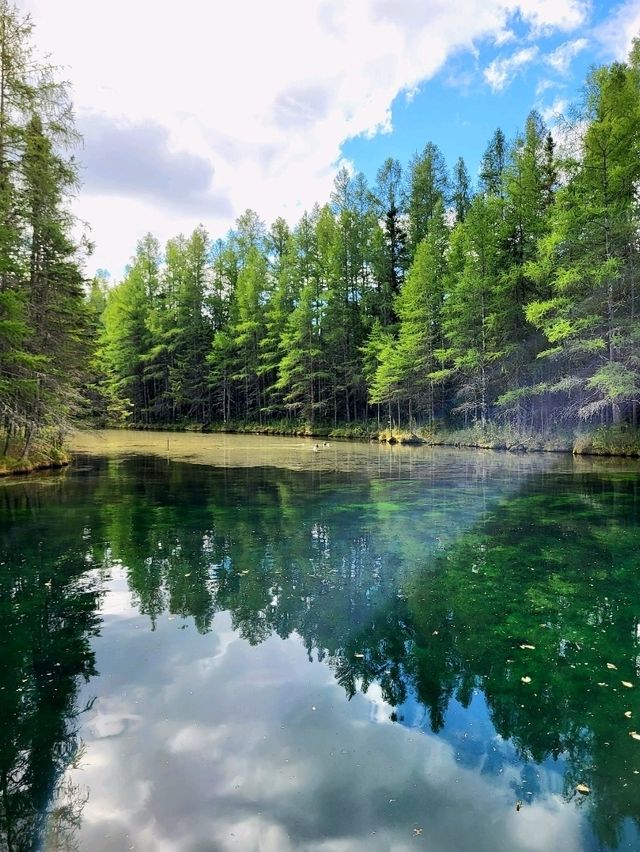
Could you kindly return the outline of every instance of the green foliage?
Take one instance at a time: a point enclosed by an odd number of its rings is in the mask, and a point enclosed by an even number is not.
[[[485,429],[494,421],[519,433],[551,432],[556,424],[638,423],[640,400],[640,322],[637,188],[640,184],[640,79],[637,44],[628,64],[618,63],[592,71],[579,120],[582,131],[559,157],[553,137],[535,111],[511,142],[497,129],[482,158],[478,190],[474,196],[464,160],[458,158],[450,178],[440,151],[429,142],[404,170],[395,158],[384,161],[371,189],[362,175],[339,170],[329,204],[305,213],[292,229],[280,218],[268,229],[255,212],[246,210],[226,238],[211,244],[203,229],[168,242],[163,258],[157,245],[141,246],[125,279],[107,299],[98,360],[102,365],[104,394],[110,415],[139,425],[197,423],[313,424],[314,429],[376,418],[377,424],[412,434],[423,424]],[[20,303],[5,307],[7,333],[21,334]]]
[[[56,81],[55,69],[37,59],[31,40],[32,23],[17,10],[4,1],[0,6],[0,440],[0,456],[11,452],[23,459],[58,440],[83,403],[81,389],[86,380],[90,353],[92,315],[84,298],[84,286],[78,262],[78,247],[71,236],[75,225],[67,204],[77,185],[77,166],[64,152],[75,136],[66,85]]]

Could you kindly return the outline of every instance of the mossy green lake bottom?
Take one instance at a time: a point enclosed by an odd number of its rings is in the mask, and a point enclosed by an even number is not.
[[[640,849],[640,465],[639,461],[329,442],[256,436],[182,435],[113,432],[77,437],[74,463],[64,470],[0,482],[0,627],[4,641],[0,685],[0,849],[154,850],[424,850],[490,852],[632,850]]]

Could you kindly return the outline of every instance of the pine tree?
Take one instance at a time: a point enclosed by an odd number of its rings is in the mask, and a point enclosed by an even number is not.
[[[261,422],[262,418],[263,388],[260,372],[260,345],[265,333],[265,319],[263,311],[263,302],[267,284],[267,261],[256,245],[250,245],[244,259],[244,264],[239,273],[236,290],[234,297],[235,305],[234,320],[230,327],[230,332],[236,352],[236,368],[233,378],[238,384],[239,391],[243,399],[244,417],[248,422],[253,412]]]
[[[526,320],[525,306],[543,293],[539,285],[531,275],[529,264],[536,259],[540,242],[549,229],[555,170],[553,141],[539,115],[533,111],[527,118],[524,133],[516,138],[503,171],[503,198],[501,230],[504,242],[503,268],[499,274],[500,299],[504,316],[505,356],[502,361],[503,391],[498,400],[503,412],[521,428],[531,413],[525,404],[528,394],[524,389],[541,378],[540,362],[536,356],[544,346],[540,337]]]
[[[541,390],[550,395],[565,412],[601,422],[618,422],[625,414],[636,420],[640,388],[640,365],[637,353],[640,333],[637,316],[636,276],[638,267],[637,226],[637,189],[640,179],[640,90],[637,66],[617,63],[594,71],[590,79],[584,117],[587,124],[578,158],[564,165],[571,178],[558,192],[549,236],[541,241],[540,254],[531,270],[538,283],[550,287],[550,298],[530,302],[527,311],[528,320],[544,331],[549,347],[544,354],[553,366],[552,377]]]
[[[210,349],[213,334],[210,321],[205,312],[209,269],[209,238],[205,228],[200,225],[183,245],[183,259],[184,273],[175,291],[175,324],[172,334],[175,350],[170,376],[171,395],[180,418],[186,421],[208,422],[210,414],[208,373],[206,367],[206,358]]]
[[[410,247],[413,256],[418,245],[427,234],[439,204],[447,205],[450,189],[446,165],[442,154],[436,145],[429,141],[421,154],[414,157],[410,167],[410,179],[407,194],[407,207]]]
[[[472,195],[472,187],[471,180],[464,159],[459,157],[454,167],[452,191],[452,199],[456,222],[463,222],[466,217],[471,203]]]
[[[503,174],[507,157],[507,142],[502,130],[497,128],[483,155],[480,170],[480,187],[482,191],[491,196],[503,197]]]
[[[5,432],[5,448],[9,451],[10,438],[22,434],[21,456],[26,456],[40,438],[46,444],[59,443],[70,419],[81,403],[79,392],[89,355],[88,342],[89,319],[84,298],[83,281],[78,262],[78,247],[71,236],[75,221],[68,211],[68,201],[77,186],[77,166],[65,152],[75,136],[66,86],[55,79],[55,70],[37,60],[31,42],[32,23],[4,0],[0,4],[0,324],[0,349],[3,355],[0,370],[0,414]]]
[[[464,223],[458,226],[453,235],[449,273],[448,292],[443,309],[444,328],[447,340],[447,358],[453,366],[456,383],[458,402],[455,410],[463,414],[466,424],[471,420],[484,426],[489,418],[492,391],[493,367],[503,354],[503,317],[497,282],[501,266],[500,225],[502,220],[502,205],[499,198],[478,195],[474,199]]]
[[[153,308],[160,286],[160,262],[158,241],[149,234],[139,242],[136,254],[124,280],[109,293],[104,314],[104,329],[100,343],[100,359],[105,366],[107,403],[108,409],[120,417],[130,414],[133,422],[148,424],[164,412],[165,394],[166,346],[153,340],[153,331],[158,325],[154,323]]]
[[[294,309],[298,296],[298,285],[295,266],[295,249],[293,237],[287,224],[282,218],[278,218],[273,224],[268,234],[269,290],[264,312],[265,320],[265,332],[260,344],[260,360],[259,373],[263,382],[265,397],[264,407],[267,416],[277,414],[284,410],[283,393],[277,388],[278,370],[281,355],[280,343],[287,326],[288,319]]]
[[[376,185],[374,192],[378,218],[383,224],[379,232],[381,237],[376,266],[378,293],[374,313],[386,325],[392,324],[396,319],[393,306],[395,296],[399,293],[408,264],[407,237],[403,222],[402,169],[398,161],[388,158],[377,172]]]
[[[318,244],[318,225],[322,213],[316,206],[311,214],[305,213],[294,233],[296,276],[301,290],[296,306],[290,316],[280,341],[280,360],[276,388],[284,394],[284,402],[288,410],[311,423],[324,416],[327,407],[326,385],[330,375],[326,365],[323,333],[327,296],[325,272],[320,261],[320,252]],[[327,222],[331,215],[326,209],[324,215]]]

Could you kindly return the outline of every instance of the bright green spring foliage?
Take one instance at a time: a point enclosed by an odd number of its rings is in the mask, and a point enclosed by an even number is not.
[[[71,236],[73,221],[67,204],[76,187],[76,164],[66,153],[75,136],[66,86],[57,82],[55,70],[36,58],[32,44],[30,20],[4,0],[0,2],[0,456],[25,457],[34,449],[59,442],[69,419],[82,404],[79,388],[84,381],[91,340],[90,311],[85,301],[83,282],[78,263],[78,248]]]
[[[521,431],[541,431],[582,421],[591,426],[637,423],[640,394],[640,323],[638,316],[640,141],[640,51],[636,44],[628,62],[597,69],[590,76],[581,110],[557,142],[536,111],[530,114],[522,131],[510,142],[498,128],[486,148],[475,192],[463,159],[458,159],[450,176],[439,148],[429,141],[404,170],[396,159],[386,159],[370,188],[364,176],[340,169],[329,204],[305,213],[294,228],[278,219],[269,230],[253,211],[244,212],[226,238],[213,244],[201,226],[192,236],[170,240],[163,255],[155,245],[152,283],[139,250],[126,278],[108,296],[101,347],[104,382],[103,417],[152,425],[224,422],[353,422],[376,419],[398,423],[483,427],[495,420]],[[19,300],[7,307],[7,334],[22,335]]]

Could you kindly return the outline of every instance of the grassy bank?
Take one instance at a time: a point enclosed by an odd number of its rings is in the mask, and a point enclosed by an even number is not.
[[[414,430],[393,429],[380,432],[379,440],[394,443],[480,448],[516,452],[568,452],[585,455],[640,457],[640,430],[625,426],[607,426],[589,430],[581,430],[541,434],[521,432],[491,424],[483,429],[479,427],[457,430],[432,430],[428,428],[418,428]]]
[[[42,470],[62,467],[69,464],[71,456],[65,450],[54,448],[35,450],[25,458],[16,457],[9,455],[0,457],[0,476],[27,474]]]

